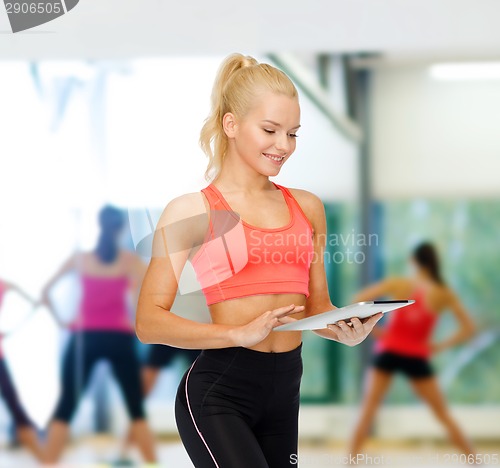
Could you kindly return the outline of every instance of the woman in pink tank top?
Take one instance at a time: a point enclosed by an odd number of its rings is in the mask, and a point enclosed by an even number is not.
[[[140,257],[119,247],[119,236],[125,224],[124,214],[116,207],[106,206],[99,212],[100,235],[96,248],[91,252],[73,254],[43,288],[42,299],[60,323],[49,296],[50,289],[62,277],[72,271],[77,272],[81,284],[82,296],[76,318],[68,325],[72,333],[63,361],[61,394],[49,427],[44,456],[45,463],[56,463],[60,457],[69,434],[69,425],[75,413],[79,400],[87,385],[94,365],[103,359],[110,363],[123,395],[131,422],[130,431],[146,462],[153,463],[156,459],[153,436],[147,423],[144,409],[139,360],[135,350],[136,339],[129,311],[128,293],[138,290],[145,268]],[[77,375],[82,380],[77,384]],[[78,369],[74,363],[79,363]]]
[[[351,439],[349,452],[354,458],[359,453],[377,410],[389,388],[395,372],[401,372],[408,378],[414,391],[432,410],[434,414],[446,429],[451,440],[464,454],[473,455],[475,451],[451,415],[429,360],[433,354],[466,341],[473,335],[475,327],[471,319],[456,295],[444,282],[441,276],[438,255],[433,245],[426,242],[416,247],[410,260],[415,272],[414,278],[395,277],[384,280],[368,287],[357,294],[356,301],[374,300],[385,295],[397,299],[414,299],[415,303],[410,306],[390,312],[387,317],[388,323],[384,328],[376,327],[374,334],[378,339],[375,345],[375,357],[367,376],[361,411],[360,415]],[[441,315],[446,310],[451,310],[460,327],[454,335],[438,343],[432,342],[432,334]]]
[[[20,442],[35,456],[38,461],[42,461],[43,452],[38,440],[37,433],[34,425],[21,403],[2,351],[2,340],[4,337],[0,332],[0,396],[3,400],[9,413],[13,420],[16,427],[16,434]],[[16,285],[0,279],[0,311],[1,313],[4,296],[8,291],[15,291],[31,303],[35,304],[35,301],[26,293]]]

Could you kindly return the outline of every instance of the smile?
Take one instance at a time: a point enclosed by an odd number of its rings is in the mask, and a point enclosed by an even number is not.
[[[262,153],[265,157],[273,161],[278,162],[279,162],[283,161],[284,157],[285,156],[279,156],[270,154]]]

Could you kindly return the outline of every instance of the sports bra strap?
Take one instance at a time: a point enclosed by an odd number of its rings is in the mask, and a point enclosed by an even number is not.
[[[303,217],[306,221],[313,232],[314,232],[314,229],[309,219],[306,215],[302,209],[300,205],[289,189],[283,186],[277,184],[273,184],[275,185],[283,191],[285,197],[286,196],[287,196],[295,207]]]
[[[220,209],[222,208],[222,202],[219,197],[215,191],[211,186],[212,185],[208,185],[208,186],[201,190],[203,192],[207,199],[209,203],[210,208],[213,209]]]

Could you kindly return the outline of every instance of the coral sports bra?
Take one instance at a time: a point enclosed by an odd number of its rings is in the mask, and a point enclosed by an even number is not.
[[[255,295],[289,293],[303,294],[309,297],[309,269],[314,255],[312,225],[288,189],[273,183],[282,192],[291,216],[287,225],[277,228],[261,228],[250,225],[241,219],[230,207],[218,189],[212,183],[203,190],[210,207],[209,229],[203,243],[191,259],[192,264],[205,296],[208,305],[227,300]]]

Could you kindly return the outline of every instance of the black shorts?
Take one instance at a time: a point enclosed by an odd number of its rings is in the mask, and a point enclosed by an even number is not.
[[[397,372],[401,372],[410,378],[425,378],[433,376],[434,372],[428,360],[424,358],[406,356],[391,352],[385,351],[376,355],[373,361],[373,366],[378,369],[390,373]]]
[[[162,368],[168,366],[176,356],[184,356],[189,363],[190,366],[199,354],[201,350],[186,349],[178,348],[160,344],[154,344],[149,346],[149,353],[145,362],[145,366],[153,368]]]

